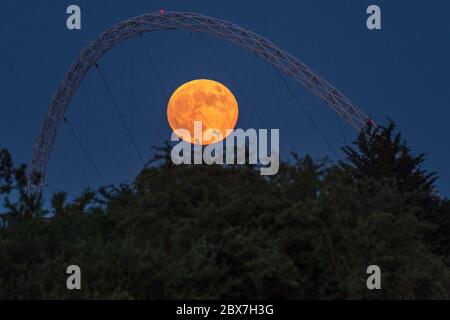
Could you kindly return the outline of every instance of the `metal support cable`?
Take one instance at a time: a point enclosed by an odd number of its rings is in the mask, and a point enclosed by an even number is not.
[[[276,103],[276,104],[280,112],[283,123],[286,130],[286,131],[291,148],[291,152],[294,152],[295,150],[293,142],[291,138],[291,134],[290,134],[286,119],[282,109],[281,106],[278,94],[276,91],[275,86],[271,72],[271,71],[268,67],[267,63],[265,63],[265,66],[269,77],[269,81],[271,85],[275,97]]]
[[[79,127],[74,123],[67,118],[65,118],[65,120],[66,124],[76,131],[80,133],[84,136],[93,144],[110,158],[116,162],[119,165],[126,171],[130,171],[130,167],[129,169],[123,162],[116,158],[105,148],[98,143],[88,134]]]
[[[116,82],[102,69],[102,73],[104,76],[116,89],[128,102],[130,106],[132,106],[139,115],[146,123],[152,131],[152,132],[163,140],[165,140],[165,139],[160,133],[151,123],[142,111],[132,100]]]
[[[147,56],[151,64],[151,65],[156,77],[161,90],[162,90],[165,99],[168,103],[168,95],[165,89],[165,87],[162,81],[162,79],[158,70],[155,63],[148,45],[146,41],[145,40],[144,36],[141,35],[141,40],[145,50]]]
[[[307,110],[305,106],[297,96],[293,90],[278,70],[276,70],[280,78],[288,89],[296,101],[303,111],[307,116],[313,125],[330,149],[335,155],[339,160],[341,158],[340,157],[335,149],[332,145],[329,140],[323,132]]]
[[[179,81],[178,79],[167,64],[165,64],[163,59],[162,58],[158,53],[156,50],[155,51],[151,45],[151,44],[145,36],[141,34],[141,38],[146,48],[149,53],[153,53],[154,55],[161,63],[168,72],[169,76],[177,83],[179,83]]]
[[[123,125],[127,132],[129,137],[133,144],[138,155],[144,166],[145,166],[145,162],[143,157],[131,132],[125,120],[111,91],[102,73],[98,64],[95,64],[96,68],[99,74],[103,84],[113,104],[113,105],[119,116]]]
[[[182,51],[182,55],[178,62],[176,69],[176,75],[178,76],[180,75],[181,67],[182,66],[185,59],[188,54],[190,54],[192,50],[192,32],[190,32],[190,34],[186,41],[184,48]]]
[[[99,177],[104,185],[106,185],[106,182],[98,167],[97,167],[95,163],[83,145],[73,129],[70,125],[66,120],[66,118],[64,118],[64,122],[67,126],[83,152],[90,163],[94,168]]]

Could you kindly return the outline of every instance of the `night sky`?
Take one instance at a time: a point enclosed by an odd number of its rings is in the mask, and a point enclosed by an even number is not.
[[[426,169],[437,171],[439,192],[450,197],[450,146],[450,1],[371,0],[227,1],[151,1],[49,0],[29,1],[5,0],[0,2],[0,36],[2,40],[0,55],[0,146],[8,148],[17,163],[29,163],[32,149],[47,107],[62,77],[80,51],[103,30],[122,20],[160,10],[194,12],[227,20],[262,35],[300,59],[343,92],[378,123],[385,124],[388,116],[395,121],[415,153],[427,153]],[[170,139],[170,131],[165,115],[167,97],[182,83],[199,78],[210,78],[221,82],[230,88],[237,98],[240,109],[238,128],[280,128],[282,153],[285,157],[291,148],[301,155],[310,154],[315,158],[329,157],[338,160],[271,67],[252,54],[232,44],[208,36],[207,40],[221,58],[216,56],[200,36],[182,31],[166,31],[146,34],[144,43],[148,43],[152,57],[150,61],[142,39],[129,40],[113,48],[99,63],[101,68],[132,100],[136,107],[132,106],[114,89],[115,99],[141,151],[148,160],[152,154],[151,147],[163,143],[161,136]],[[143,166],[103,85],[96,70],[90,70],[69,107],[67,116],[81,142],[101,171],[108,184],[130,181]],[[98,187],[101,182],[67,125],[63,125],[58,134],[48,169],[46,194],[59,190],[67,190],[73,196],[87,186]],[[318,99],[294,81],[287,80],[314,119],[342,158],[341,146],[355,138],[355,132]],[[71,4],[80,5],[82,12],[82,31],[69,31],[66,27],[66,7]],[[382,12],[382,31],[369,31],[366,27],[366,7],[371,4],[380,5]],[[157,136],[151,128],[158,130]]]

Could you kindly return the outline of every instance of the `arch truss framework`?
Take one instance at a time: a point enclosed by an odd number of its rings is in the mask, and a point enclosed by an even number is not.
[[[106,30],[86,47],[77,58],[64,77],[51,101],[34,148],[29,174],[41,177],[29,185],[29,193],[40,193],[43,187],[47,166],[54,143],[57,131],[61,124],[70,102],[85,75],[107,51],[117,44],[125,40],[151,31],[172,30],[183,30],[208,34],[227,40],[244,48],[266,60],[278,69],[294,79],[322,100],[352,127],[358,131],[364,128],[371,120],[353,102],[302,62],[287,52],[263,37],[227,21],[193,13],[173,12],[162,12],[143,15],[121,22]]]

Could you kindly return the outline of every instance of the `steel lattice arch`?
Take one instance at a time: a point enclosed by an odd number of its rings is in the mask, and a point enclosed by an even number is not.
[[[276,68],[294,79],[311,92],[321,99],[352,127],[358,131],[364,128],[371,120],[353,102],[302,62],[278,46],[261,36],[230,22],[194,13],[176,12],[157,12],[143,15],[118,23],[105,31],[88,45],[77,58],[64,77],[51,101],[36,142],[34,148],[29,172],[30,176],[40,177],[29,184],[29,193],[42,193],[47,167],[58,129],[63,121],[66,111],[82,80],[88,72],[105,53],[117,44],[123,41],[148,32],[167,30],[181,30],[209,34],[231,42],[246,49],[272,64]]]

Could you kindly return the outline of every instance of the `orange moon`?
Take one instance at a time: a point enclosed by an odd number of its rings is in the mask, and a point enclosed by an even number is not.
[[[180,86],[172,95],[169,101],[167,109],[167,116],[169,124],[174,131],[178,129],[185,129],[190,132],[190,137],[179,137],[184,140],[193,144],[199,144],[194,135],[194,121],[202,121],[202,132],[205,133],[208,129],[220,131],[222,139],[218,139],[215,135],[211,140],[202,139],[204,140],[200,143],[206,145],[217,142],[225,138],[227,129],[234,129],[238,118],[238,104],[232,92],[224,85],[216,81],[205,79],[196,79],[188,82]]]

